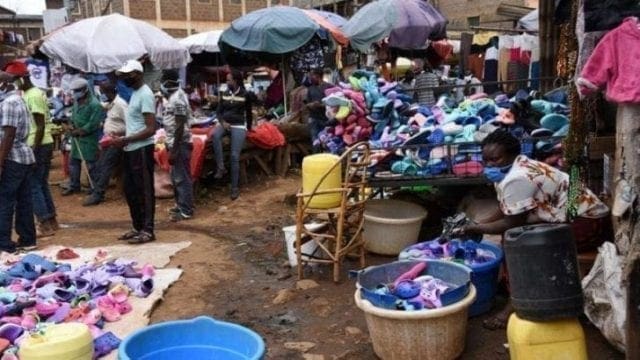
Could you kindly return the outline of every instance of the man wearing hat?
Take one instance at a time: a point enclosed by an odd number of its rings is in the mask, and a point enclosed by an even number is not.
[[[133,89],[126,116],[126,134],[113,140],[113,146],[124,147],[124,189],[132,220],[133,229],[119,237],[120,240],[126,240],[132,244],[140,244],[155,240],[154,227],[155,203],[154,180],[154,141],[153,137],[155,133],[155,98],[153,92],[144,82],[142,64],[135,60],[129,60],[115,73],[122,79],[126,86]]]
[[[30,124],[30,116],[24,100],[18,95],[14,82],[17,75],[2,71],[0,75],[0,251],[16,252],[16,244],[11,241],[14,217],[15,214],[15,230],[18,235],[18,247],[28,248],[36,245],[36,234],[33,213],[33,201],[31,191],[31,183],[32,169],[35,162],[34,153],[27,143]]]
[[[58,228],[56,217],[56,209],[51,194],[49,184],[49,175],[53,153],[53,138],[51,134],[51,124],[47,96],[43,91],[32,84],[26,64],[15,61],[6,65],[5,71],[19,76],[15,83],[18,88],[23,91],[23,98],[31,115],[30,129],[27,143],[33,150],[36,162],[32,179],[33,210],[38,221],[37,236],[46,236],[53,235]]]
[[[69,187],[61,192],[64,197],[81,191],[81,185],[80,181],[82,164],[84,162],[89,172],[92,187],[93,185],[93,180],[97,179],[96,164],[99,149],[98,145],[100,125],[104,117],[103,109],[97,98],[90,93],[87,79],[79,78],[72,81],[70,88],[74,102],[72,110],[71,123],[73,127],[71,134],[73,137],[70,164],[70,178]]]

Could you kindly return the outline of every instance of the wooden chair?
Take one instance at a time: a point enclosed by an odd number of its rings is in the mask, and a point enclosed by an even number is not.
[[[368,143],[358,143],[345,151],[340,158],[319,180],[315,188],[308,193],[298,192],[297,197],[296,224],[296,247],[298,278],[302,280],[304,265],[311,262],[333,264],[333,278],[336,283],[340,280],[341,263],[346,256],[354,256],[359,258],[361,268],[365,266],[365,256],[364,241],[362,234],[364,219],[364,209],[367,198],[365,191],[367,184],[367,168],[370,164],[370,151]],[[315,196],[336,193],[341,194],[341,201],[339,207],[327,209],[318,209],[309,207],[310,200]],[[319,186],[324,180],[337,166],[341,166],[342,176],[342,184],[340,188],[318,190]],[[301,245],[306,241],[315,241],[321,256],[302,258]],[[328,223],[320,230],[309,230],[304,224],[314,221]]]

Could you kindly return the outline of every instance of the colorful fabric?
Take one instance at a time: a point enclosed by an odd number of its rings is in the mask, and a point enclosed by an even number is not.
[[[606,96],[611,101],[619,103],[640,103],[640,88],[638,84],[640,80],[640,64],[637,60],[640,56],[640,24],[637,18],[627,18],[621,25],[604,36],[598,44],[582,70],[581,75],[577,82],[578,87],[581,94],[588,94],[606,87]]]
[[[4,160],[10,160],[20,164],[27,165],[35,163],[35,157],[33,152],[27,143],[30,126],[30,118],[27,107],[23,99],[17,93],[13,92],[0,103],[0,143],[4,137],[4,131],[1,129],[6,126],[16,128],[16,132],[12,147],[6,159]]]
[[[530,159],[523,154],[516,158],[511,169],[503,180],[495,185],[502,212],[506,215],[517,215],[529,212],[528,222],[533,223],[541,222],[554,223],[562,223],[567,221],[567,207],[568,203],[569,175],[544,163]],[[590,190],[583,188],[578,200],[578,216],[589,218],[598,218],[608,215],[609,209]]]
[[[44,133],[41,144],[45,145],[53,143],[53,138],[51,134],[51,128],[53,125],[50,120],[50,112],[46,95],[43,91],[36,87],[33,87],[23,93],[23,97],[28,109],[31,114],[39,114],[44,116]],[[29,134],[27,142],[30,146],[34,145],[36,131],[37,127],[34,120],[32,118],[31,122]]]

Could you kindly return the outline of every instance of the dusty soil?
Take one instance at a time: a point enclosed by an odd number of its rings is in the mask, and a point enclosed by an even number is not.
[[[151,321],[155,322],[206,315],[219,319],[238,323],[252,328],[265,338],[270,359],[304,359],[302,351],[286,349],[285,342],[312,342],[314,346],[306,353],[309,359],[375,359],[363,315],[353,302],[354,282],[343,275],[343,281],[337,285],[332,282],[330,268],[321,266],[306,275],[320,286],[306,290],[296,290],[295,270],[287,267],[281,227],[293,224],[294,207],[285,201],[287,196],[295,193],[300,180],[295,174],[283,179],[254,179],[251,185],[244,187],[238,200],[231,202],[224,187],[201,187],[195,219],[175,224],[168,221],[168,210],[173,204],[171,199],[158,200],[156,209],[157,235],[159,242],[191,241],[193,245],[174,256],[169,266],[184,268],[183,277],[167,291],[164,301],[153,310]],[[62,228],[54,237],[39,240],[41,245],[56,244],[91,247],[116,243],[116,237],[130,228],[128,209],[121,195],[113,188],[108,191],[106,202],[95,207],[81,207],[83,196],[60,197],[58,187],[53,185],[54,195]],[[482,320],[489,315],[469,320],[466,349],[462,359],[508,359],[508,350],[503,346],[507,342],[505,331],[487,331],[482,328]],[[590,356],[594,359],[623,359],[622,355],[609,346],[597,330],[584,321]],[[60,183],[63,179],[58,154],[51,177],[52,184]],[[291,289],[291,299],[281,304],[274,304],[273,300],[282,289]],[[378,264],[393,261],[393,258],[371,256],[367,259],[369,264]],[[347,263],[345,267],[355,269],[356,263]]]

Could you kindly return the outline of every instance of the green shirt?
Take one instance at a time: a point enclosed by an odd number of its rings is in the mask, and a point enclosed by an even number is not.
[[[88,161],[93,161],[97,160],[98,150],[99,133],[104,114],[103,109],[98,100],[93,95],[89,95],[87,102],[81,105],[74,103],[72,111],[71,121],[75,128],[84,130],[84,136],[73,137],[78,141],[72,140],[72,149],[71,154],[72,158]],[[80,154],[82,151],[82,157]]]
[[[51,134],[51,129],[53,125],[50,120],[50,114],[46,94],[40,89],[36,87],[33,87],[23,93],[23,98],[31,115],[30,130],[28,136],[27,143],[30,147],[34,145],[37,128],[35,121],[33,118],[33,114],[40,114],[44,116],[44,133],[41,144],[45,145],[53,143],[53,138]]]

